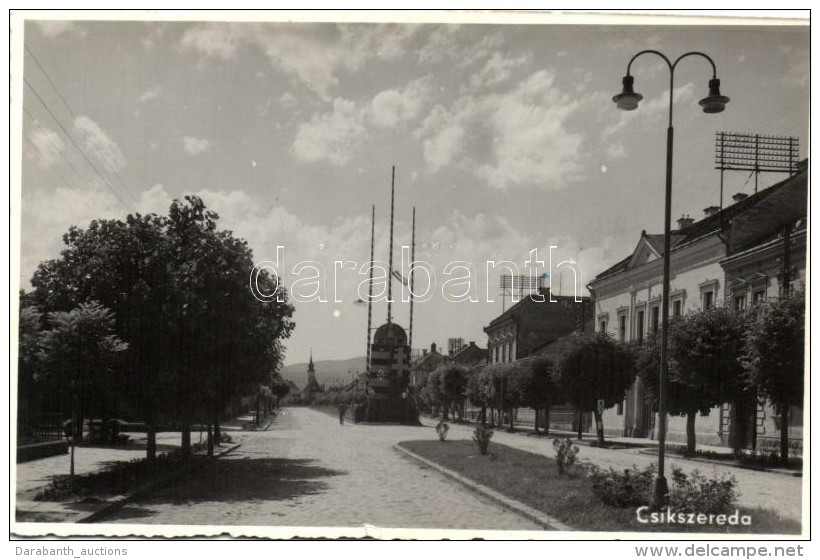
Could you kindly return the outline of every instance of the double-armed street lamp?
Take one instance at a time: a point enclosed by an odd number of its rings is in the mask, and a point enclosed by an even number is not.
[[[720,92],[715,63],[709,56],[701,52],[688,52],[680,56],[673,62],[662,53],[655,50],[643,50],[634,55],[629,62],[626,75],[622,79],[623,91],[612,98],[618,108],[627,111],[635,110],[643,96],[633,90],[634,78],[630,73],[632,64],[640,55],[653,54],[661,58],[666,64],[669,70],[669,106],[667,136],[665,203],[663,266],[663,279],[661,313],[661,331],[660,380],[658,396],[658,413],[659,417],[658,436],[658,473],[653,487],[652,506],[656,508],[666,505],[668,498],[668,486],[664,473],[665,446],[667,413],[666,394],[668,369],[667,358],[670,278],[670,245],[673,147],[673,112],[674,74],[679,61],[691,56],[698,56],[707,60],[712,68],[712,77],[709,83],[709,95],[699,102],[705,113],[718,113],[724,110],[730,98],[723,96]]]

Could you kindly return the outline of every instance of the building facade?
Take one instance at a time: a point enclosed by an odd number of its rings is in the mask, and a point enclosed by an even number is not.
[[[791,254],[791,284],[795,286],[805,281],[805,218],[807,210],[807,171],[804,167],[798,174],[751,196],[737,196],[732,204],[722,210],[716,207],[705,208],[703,219],[696,221],[685,215],[678,222],[678,229],[671,232],[670,294],[669,317],[729,304],[741,308],[777,296],[780,291],[779,280],[784,254],[784,228],[788,228]],[[608,333],[620,341],[641,343],[648,336],[660,329],[663,263],[663,235],[647,234],[644,230],[631,254],[600,274],[588,286],[593,296],[596,331]],[[636,380],[622,404],[604,412],[604,424],[609,435],[656,438],[656,415],[644,401],[640,381]],[[697,418],[696,433],[698,441],[705,444],[727,445],[728,441],[730,411],[727,404]],[[758,437],[776,438],[775,422],[769,405],[759,403],[751,426],[758,426],[747,440],[747,446],[756,446]],[[667,439],[671,441],[685,441],[685,418],[669,417]]]
[[[539,290],[542,299],[526,296],[499,316],[494,319],[483,329],[488,337],[488,363],[498,363],[513,362],[529,355],[561,337],[580,329],[587,319],[592,309],[590,297],[582,297],[577,303],[574,296],[550,296],[549,290],[544,288]]]

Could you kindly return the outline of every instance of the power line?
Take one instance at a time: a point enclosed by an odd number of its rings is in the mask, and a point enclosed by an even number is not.
[[[58,167],[51,166],[50,168],[58,177],[65,186],[72,190],[76,188],[75,186],[70,183],[60,171]],[[26,134],[26,140],[40,155],[43,159],[45,156],[40,148],[33,142],[28,134]]]
[[[49,83],[71,115],[75,119],[78,117],[68,102],[43,66],[28,46],[24,44],[25,51],[29,54]],[[108,169],[112,173],[119,183],[136,203],[138,200],[131,189],[124,183],[113,162],[109,159],[105,153],[101,152],[100,155],[107,165]]]
[[[61,122],[52,111],[46,102],[42,98],[35,88],[30,83],[27,78],[23,77],[24,81],[40,102],[55,122],[71,142],[82,155],[85,160],[97,174],[107,187],[123,205],[128,210],[132,209],[114,189],[110,183],[100,171],[90,158]]]
[[[47,141],[51,142],[55,149],[66,163],[74,172],[80,180],[82,185],[87,182],[87,181],[67,157],[61,147],[55,143],[53,139],[49,134],[50,131],[46,130],[40,123],[25,106],[23,108],[24,112],[29,118],[34,125],[40,129],[48,140]],[[41,150],[37,148],[38,152],[43,155]]]

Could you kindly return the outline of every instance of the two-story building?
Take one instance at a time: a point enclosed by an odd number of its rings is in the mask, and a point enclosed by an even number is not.
[[[537,350],[558,339],[579,329],[584,323],[591,312],[592,306],[589,296],[580,297],[577,302],[575,296],[551,296],[548,289],[542,287],[539,291],[541,298],[526,296],[493,320],[483,329],[488,337],[488,363],[512,362],[528,356]]]
[[[736,196],[733,203],[722,210],[716,207],[705,208],[704,217],[696,221],[686,216],[678,220],[678,228],[671,232],[670,293],[669,313],[672,317],[725,304],[744,307],[778,295],[785,245],[788,245],[792,285],[805,281],[806,256],[807,170],[804,166],[798,174],[750,196]],[[662,234],[648,234],[643,230],[632,253],[597,276],[588,286],[594,302],[594,317],[597,331],[610,333],[619,340],[640,342],[660,328],[664,239]],[[623,403],[605,412],[604,423],[610,435],[655,438],[656,415],[644,400],[640,383],[637,379]],[[707,444],[727,444],[730,414],[727,405],[698,418],[696,424],[697,441]],[[755,445],[757,439],[778,437],[770,406],[761,403],[750,426],[758,426],[747,440],[749,446]],[[685,418],[669,417],[667,438],[671,441],[685,441]],[[784,228],[788,228],[790,243],[784,244]],[[802,413],[793,417],[802,424]]]

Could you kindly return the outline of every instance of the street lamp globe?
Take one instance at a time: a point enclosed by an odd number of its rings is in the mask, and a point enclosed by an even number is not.
[[[720,79],[714,78],[709,81],[709,96],[699,101],[699,104],[702,106],[705,113],[718,113],[724,111],[726,105],[730,100],[730,98],[720,94]]]
[[[643,98],[642,94],[634,92],[633,85],[634,79],[631,75],[627,75],[622,79],[623,87],[623,91],[612,98],[620,110],[631,111],[637,109],[639,103]]]

